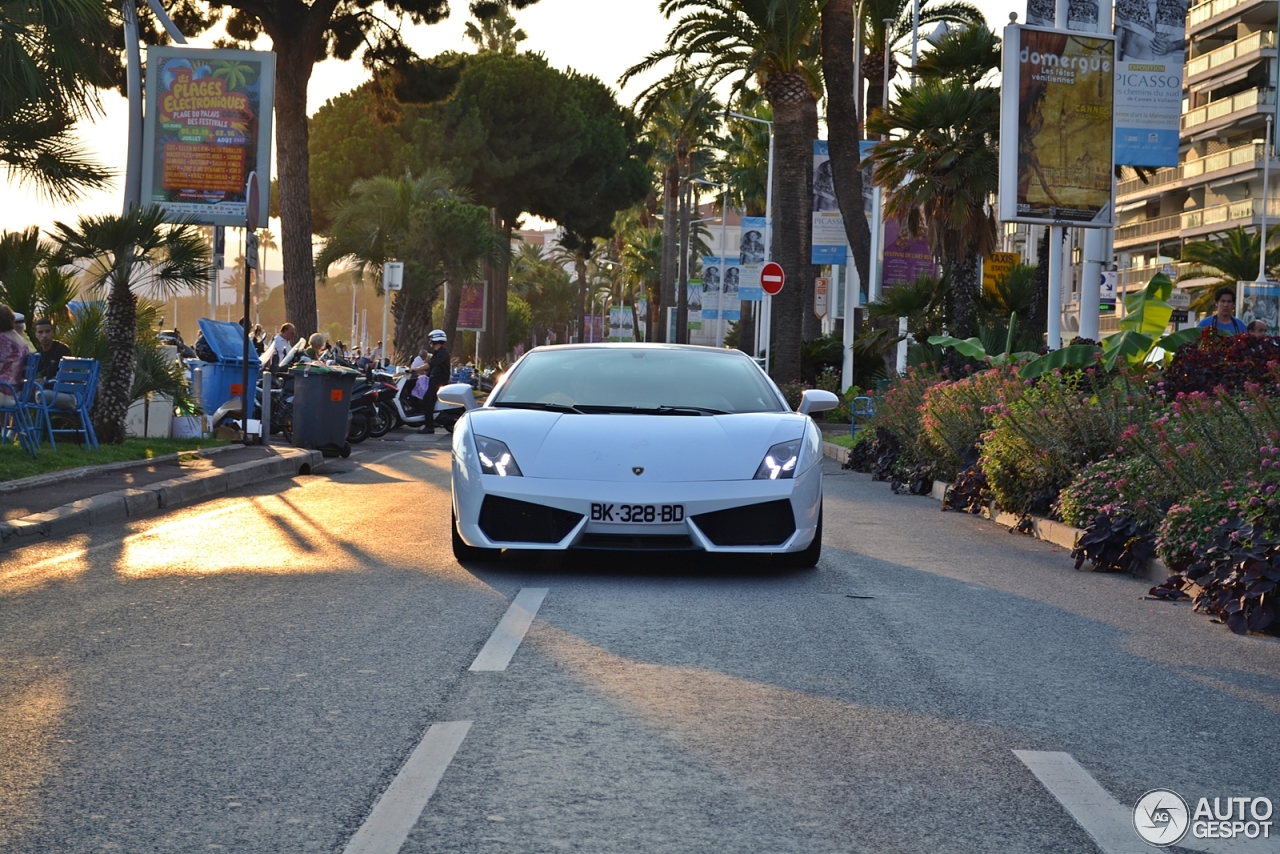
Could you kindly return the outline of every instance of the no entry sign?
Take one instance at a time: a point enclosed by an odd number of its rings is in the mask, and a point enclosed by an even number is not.
[[[771,296],[777,294],[782,290],[785,280],[785,275],[781,266],[775,262],[768,262],[761,270],[760,276],[762,289]]]

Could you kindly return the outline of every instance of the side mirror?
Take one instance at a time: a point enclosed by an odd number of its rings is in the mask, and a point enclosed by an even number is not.
[[[446,403],[461,406],[466,410],[470,411],[478,407],[474,394],[474,390],[469,383],[454,383],[442,387],[437,394],[438,399]]]
[[[798,414],[807,415],[836,408],[839,404],[839,399],[834,393],[823,390],[810,389],[803,391],[802,400],[797,410]]]

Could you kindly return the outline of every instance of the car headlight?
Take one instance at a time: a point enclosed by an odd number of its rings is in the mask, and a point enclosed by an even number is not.
[[[522,472],[510,452],[506,444],[498,440],[483,436],[475,435],[475,440],[482,473],[503,476],[522,476]]]
[[[798,464],[803,442],[802,438],[774,445],[769,450],[754,475],[754,479],[767,479],[772,480],[793,478]]]

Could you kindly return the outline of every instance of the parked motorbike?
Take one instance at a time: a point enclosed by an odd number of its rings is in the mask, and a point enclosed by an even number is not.
[[[394,385],[395,391],[388,401],[395,414],[396,426],[422,427],[425,422],[424,415],[415,408],[407,408],[403,398],[406,384],[416,381],[416,376],[403,370],[399,372],[378,371],[374,372],[374,378]],[[434,423],[450,433],[465,410],[461,407],[453,404],[448,404],[438,400],[435,407]]]

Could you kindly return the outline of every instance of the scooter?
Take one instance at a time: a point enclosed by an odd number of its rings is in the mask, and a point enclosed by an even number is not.
[[[394,410],[397,422],[396,426],[422,427],[425,422],[425,416],[416,409],[407,408],[402,397],[406,384],[416,380],[416,376],[407,371],[395,373],[380,371],[374,374],[375,380],[380,379],[394,385],[396,390],[389,402]],[[436,400],[434,423],[450,433],[465,410],[460,406]]]

